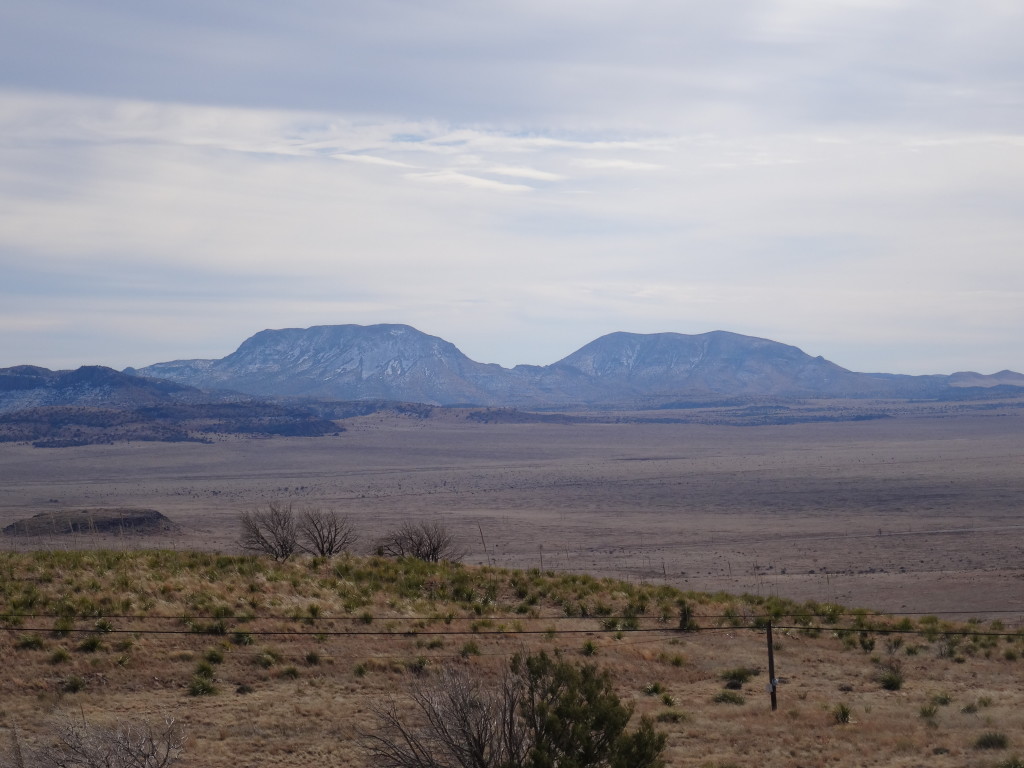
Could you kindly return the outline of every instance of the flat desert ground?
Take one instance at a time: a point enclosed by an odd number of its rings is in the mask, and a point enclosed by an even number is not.
[[[889,611],[984,617],[1011,610],[1008,625],[1024,614],[1024,412],[1014,408],[959,414],[915,413],[879,420],[745,427],[673,423],[521,424],[475,422],[455,415],[427,419],[383,414],[347,421],[345,433],[325,438],[227,439],[210,444],[133,443],[56,449],[0,444],[0,527],[47,510],[142,507],[159,510],[180,527],[177,532],[153,537],[69,535],[33,538],[0,536],[0,548],[158,547],[236,552],[238,513],[273,500],[338,509],[349,515],[361,534],[360,551],[371,551],[374,539],[401,519],[444,519],[460,536],[470,563],[608,575],[696,590],[779,595]]]

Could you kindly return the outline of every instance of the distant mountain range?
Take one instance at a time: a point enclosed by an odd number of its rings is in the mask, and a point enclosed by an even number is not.
[[[512,368],[474,362],[451,343],[402,324],[318,326],[306,329],[265,330],[245,340],[235,352],[218,360],[181,360],[124,370],[124,374],[206,390],[228,390],[263,397],[283,396],[343,400],[389,400],[450,405],[506,406],[532,408],[665,408],[675,403],[726,396],[800,398],[871,397],[905,398],[963,396],[963,389],[1024,388],[1024,375],[1008,371],[988,376],[975,373],[923,376],[857,373],[779,342],[721,331],[692,335],[673,333],[641,334],[617,332],[599,338],[549,366],[520,365]]]
[[[67,405],[117,407],[142,406],[180,401],[204,399],[203,394],[194,388],[183,384],[165,380],[143,378],[100,366],[85,366],[73,371],[55,371],[31,365],[21,365],[0,370],[0,412],[5,412],[42,407]]]

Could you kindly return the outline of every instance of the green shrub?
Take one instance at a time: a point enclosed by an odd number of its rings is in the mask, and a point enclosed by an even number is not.
[[[190,696],[197,696],[214,695],[216,692],[216,688],[212,680],[206,677],[201,676],[197,674],[192,679],[189,685],[188,691]]]
[[[973,745],[975,749],[994,750],[1007,748],[1008,744],[1008,739],[1006,735],[1000,732],[990,731],[982,734],[976,739]]]
[[[44,643],[42,638],[37,634],[31,634],[20,637],[16,642],[15,647],[20,650],[40,650],[44,648]]]
[[[884,690],[894,691],[900,690],[904,681],[904,677],[901,664],[895,659],[891,659],[883,665],[878,677],[878,682]]]
[[[852,712],[850,707],[843,703],[835,705],[831,711],[834,722],[842,725],[850,723]]]
[[[75,693],[83,690],[86,686],[84,679],[78,676],[71,676],[63,681],[61,685],[61,691],[68,693]]]
[[[100,637],[96,635],[87,635],[78,646],[78,649],[84,652],[94,652],[100,650],[102,647],[102,643]]]
[[[724,703],[736,705],[741,705],[745,704],[745,698],[742,694],[729,690],[724,690],[715,695],[713,698],[713,703]]]
[[[742,667],[737,667],[723,671],[719,677],[727,684],[732,683],[734,689],[740,687],[747,682],[754,676],[758,675],[760,671],[756,668]]]

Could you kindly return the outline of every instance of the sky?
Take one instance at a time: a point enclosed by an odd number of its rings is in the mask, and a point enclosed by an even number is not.
[[[332,324],[405,323],[449,341],[479,362],[549,364],[605,333],[730,331],[782,341],[853,370],[917,374],[1024,369],[1024,8],[1020,0],[515,0],[295,0],[286,4],[236,0],[5,0],[0,6],[0,365],[139,367],[178,358],[221,358],[258,330]]]

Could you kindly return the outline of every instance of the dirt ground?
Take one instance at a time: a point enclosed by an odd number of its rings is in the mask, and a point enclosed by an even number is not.
[[[78,508],[144,507],[158,510],[180,526],[180,532],[156,537],[55,536],[30,539],[0,535],[0,548],[157,547],[235,551],[237,513],[272,499],[346,510],[363,533],[359,548],[370,551],[375,537],[397,521],[409,517],[443,518],[461,533],[471,563],[590,572],[701,590],[772,594],[901,612],[990,617],[1001,611],[1024,612],[1024,415],[1011,410],[981,415],[916,416],[871,421],[744,427],[679,424],[484,424],[457,418],[423,419],[377,415],[347,422],[347,431],[333,438],[233,439],[207,445],[144,443],[52,449],[0,444],[0,527],[42,511]]]

